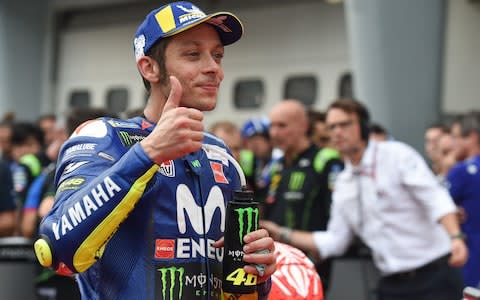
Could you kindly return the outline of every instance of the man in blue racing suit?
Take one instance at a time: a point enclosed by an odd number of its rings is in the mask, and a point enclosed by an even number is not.
[[[228,156],[229,151],[222,141],[203,132],[203,111],[209,111],[215,108],[219,85],[223,78],[221,61],[224,54],[224,46],[235,42],[241,37],[243,29],[239,20],[231,13],[206,14],[189,2],[174,2],[151,12],[137,30],[134,45],[137,67],[150,94],[143,116],[127,120],[103,118],[87,122],[80,126],[61,149],[56,175],[57,192],[54,207],[41,223],[40,231],[41,237],[35,244],[36,255],[41,264],[65,273],[76,273],[83,299],[222,299],[222,260],[225,255],[222,238],[225,227],[225,209],[235,190],[240,188],[239,174]],[[270,276],[275,270],[274,244],[265,229],[251,231],[245,238],[243,261],[249,264],[244,267],[244,272],[258,275],[257,290],[260,299],[267,299],[271,284]]]

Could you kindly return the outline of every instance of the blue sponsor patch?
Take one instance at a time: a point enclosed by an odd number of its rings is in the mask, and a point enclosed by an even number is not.
[[[125,128],[139,129],[141,128],[139,124],[124,121],[112,119],[107,121],[112,127]]]
[[[74,156],[91,156],[95,154],[96,152],[96,148],[98,144],[94,143],[82,143],[80,144],[76,144],[72,146],[71,146],[64,151],[63,157],[63,161],[68,159]]]

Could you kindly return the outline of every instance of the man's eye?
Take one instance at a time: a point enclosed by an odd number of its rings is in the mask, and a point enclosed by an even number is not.
[[[224,54],[222,53],[214,53],[214,55],[213,55],[215,59],[221,60],[224,56]]]
[[[188,52],[187,55],[190,56],[194,57],[199,56],[199,52],[197,52],[193,51],[195,52]]]

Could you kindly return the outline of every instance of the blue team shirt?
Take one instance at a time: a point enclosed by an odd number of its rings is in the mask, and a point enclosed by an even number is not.
[[[463,207],[467,216],[465,222],[461,224],[463,230],[467,236],[467,245],[469,249],[469,258],[463,269],[465,284],[472,286],[478,286],[480,282],[480,155],[476,157],[466,160],[455,165],[447,174],[447,184],[451,195],[457,205]]]

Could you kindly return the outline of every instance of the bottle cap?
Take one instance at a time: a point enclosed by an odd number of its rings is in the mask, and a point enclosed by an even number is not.
[[[253,191],[249,190],[244,187],[241,188],[243,189],[234,191],[234,201],[247,202],[253,202],[253,198],[254,194]]]

